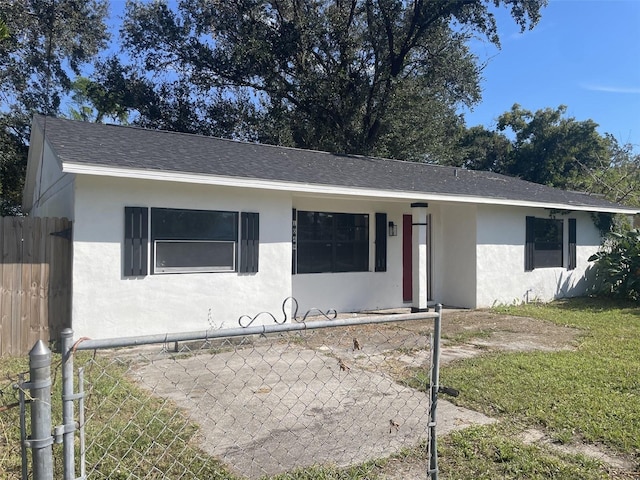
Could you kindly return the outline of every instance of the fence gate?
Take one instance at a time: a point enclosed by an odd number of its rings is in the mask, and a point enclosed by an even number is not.
[[[436,411],[439,389],[438,369],[441,307],[434,312],[338,317],[333,311],[312,317],[309,311],[303,318],[279,318],[269,313],[240,318],[238,328],[117,339],[73,341],[73,333],[69,328],[62,333],[61,390],[61,424],[51,427],[50,402],[37,400],[48,396],[52,381],[43,372],[50,371],[51,356],[41,342],[33,348],[29,382],[21,385],[30,395],[32,435],[22,443],[32,451],[34,480],[90,478],[154,479],[159,478],[245,479],[282,478],[302,472],[322,478],[377,478],[388,473],[397,458],[412,458],[413,478],[438,479],[436,447]]]

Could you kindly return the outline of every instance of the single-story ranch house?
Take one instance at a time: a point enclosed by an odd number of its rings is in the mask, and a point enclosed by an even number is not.
[[[237,327],[238,317],[266,311],[278,314],[286,297],[296,297],[302,313],[312,308],[345,312],[404,307],[422,311],[434,303],[471,308],[584,294],[588,257],[598,249],[602,238],[591,217],[592,211],[631,214],[639,212],[594,196],[560,190],[493,173],[377,158],[310,151],[183,134],[36,116],[33,121],[23,208],[29,215],[67,217],[73,221],[72,326],[76,336],[99,338]]]

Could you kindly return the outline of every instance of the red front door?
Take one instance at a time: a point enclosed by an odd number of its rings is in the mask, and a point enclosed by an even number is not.
[[[412,215],[403,215],[403,230],[402,251],[403,273],[403,301],[408,302],[412,301],[412,242],[413,244],[412,235]]]

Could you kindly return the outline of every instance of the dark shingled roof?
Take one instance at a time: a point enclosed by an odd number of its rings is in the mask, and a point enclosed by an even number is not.
[[[204,136],[121,126],[100,124],[37,116],[33,119],[43,128],[46,122],[46,139],[61,162],[91,166],[169,172],[345,187],[355,187],[393,192],[397,191],[466,197],[481,197],[518,202],[522,201],[584,207],[625,209],[625,207],[588,194],[565,191],[494,173],[443,166],[370,157],[337,154],[235,141]],[[638,209],[629,209],[630,213]]]

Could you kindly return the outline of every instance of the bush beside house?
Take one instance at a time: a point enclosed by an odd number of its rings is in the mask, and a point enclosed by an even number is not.
[[[599,252],[590,257],[588,261],[595,261],[594,292],[601,295],[628,299],[640,301],[640,229],[633,229],[623,233],[610,233]]]

